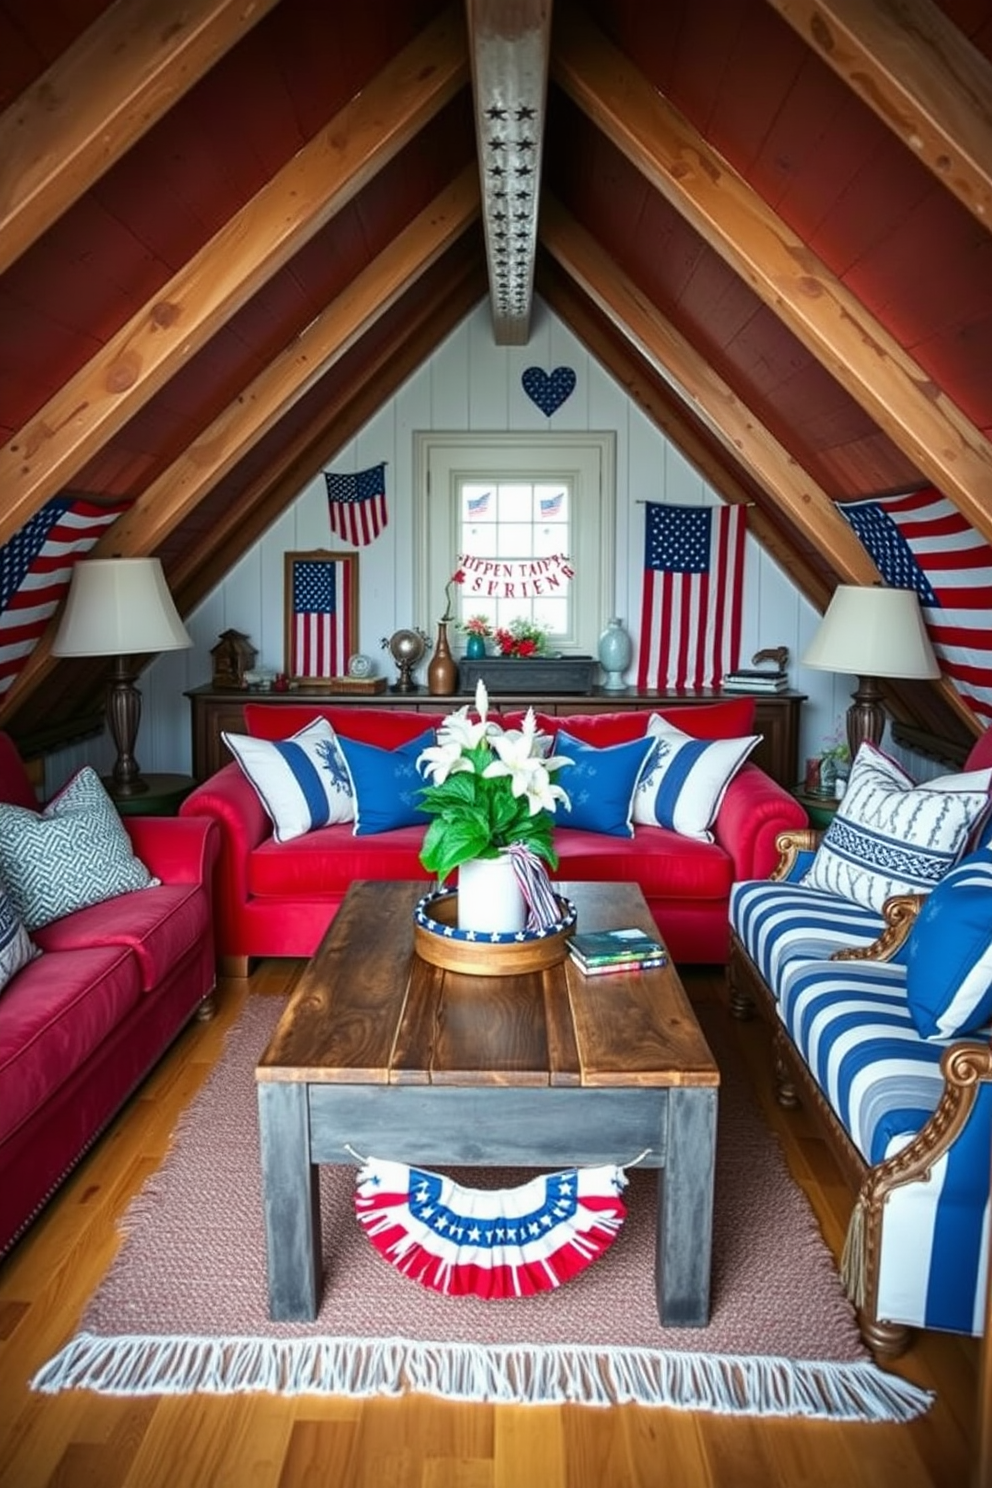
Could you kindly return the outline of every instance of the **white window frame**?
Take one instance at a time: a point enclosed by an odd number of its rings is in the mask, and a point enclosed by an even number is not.
[[[612,431],[556,433],[498,433],[422,431],[414,433],[416,563],[415,570],[415,612],[433,625],[443,611],[445,586],[455,570],[459,546],[458,484],[464,480],[548,481],[562,476],[571,486],[571,563],[575,572],[572,584],[572,628],[566,636],[555,636],[555,649],[565,654],[595,655],[598,638],[615,605],[616,434]]]

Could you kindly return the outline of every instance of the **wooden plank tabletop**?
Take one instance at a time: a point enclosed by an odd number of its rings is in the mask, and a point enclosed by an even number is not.
[[[258,1080],[423,1085],[672,1087],[719,1085],[719,1073],[674,967],[586,978],[570,960],[544,971],[506,977],[475,977],[432,966],[413,954],[413,911],[425,884],[369,881],[354,883],[306,970],[256,1070]],[[555,886],[577,906],[579,927],[587,930],[635,925],[655,935],[658,930],[637,885],[564,883]]]

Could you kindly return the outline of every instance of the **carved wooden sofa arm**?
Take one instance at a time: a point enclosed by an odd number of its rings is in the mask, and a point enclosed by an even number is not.
[[[882,915],[886,922],[886,929],[871,945],[859,948],[844,948],[832,953],[830,959],[835,961],[860,960],[889,961],[902,946],[909,935],[920,909],[925,901],[925,895],[909,894],[892,896],[882,906]]]

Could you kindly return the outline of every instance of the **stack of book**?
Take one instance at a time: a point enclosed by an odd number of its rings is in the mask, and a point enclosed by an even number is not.
[[[662,943],[637,928],[624,928],[613,930],[579,932],[570,937],[566,944],[569,954],[585,975],[596,975],[614,972],[629,972],[667,965],[667,951]]]
[[[777,692],[787,690],[789,684],[787,671],[765,668],[763,669],[738,669],[725,675],[721,684],[721,690],[728,692]]]

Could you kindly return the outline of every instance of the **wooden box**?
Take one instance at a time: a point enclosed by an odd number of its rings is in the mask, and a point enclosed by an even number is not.
[[[459,658],[459,680],[461,693],[474,694],[478,680],[483,680],[490,695],[539,694],[567,694],[590,695],[593,690],[598,663],[593,656],[575,655],[556,657],[488,657],[480,659]]]

